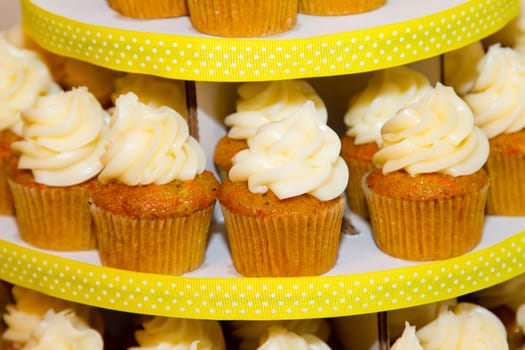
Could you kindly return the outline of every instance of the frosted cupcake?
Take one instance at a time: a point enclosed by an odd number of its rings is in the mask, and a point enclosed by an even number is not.
[[[318,275],[326,272],[333,267],[337,259],[344,205],[344,192],[348,177],[348,170],[340,154],[339,136],[317,117],[313,101],[307,101],[296,113],[284,119],[261,126],[255,135],[247,141],[249,148],[238,152],[233,159],[233,166],[229,172],[230,181],[221,183],[218,195],[224,217],[233,263],[238,272],[246,276],[289,276]]]
[[[495,215],[525,215],[525,87],[525,56],[512,49],[496,45],[491,46],[479,65],[479,75],[473,88],[464,98],[473,111],[476,125],[483,130],[489,139],[490,145],[490,154],[487,161],[486,168],[489,178],[489,192],[487,202],[487,213]]]
[[[95,223],[99,253],[102,264],[112,267],[144,272],[179,275],[197,268],[203,261],[208,238],[208,233],[216,198],[215,193],[218,184],[213,174],[205,169],[205,156],[202,147],[188,132],[188,126],[182,116],[169,107],[155,108],[139,102],[137,96],[131,92],[118,97],[111,123],[109,142],[101,158],[104,167],[98,176],[99,184],[92,190],[91,211]]]
[[[157,349],[184,349],[207,350],[225,350],[225,341],[221,326],[218,321],[210,320],[196,320],[156,316],[146,320],[143,324],[143,329],[135,331],[136,346],[129,347],[128,350]]]
[[[111,99],[114,104],[120,95],[132,92],[137,96],[142,103],[156,107],[166,106],[171,108],[178,112],[182,116],[186,116],[186,102],[184,82],[180,80],[168,79],[150,75],[128,73],[114,80],[114,90],[111,95]]]
[[[416,261],[444,259],[460,255],[475,247],[481,241],[488,182],[483,166],[488,156],[489,148],[487,137],[475,124],[471,109],[459,98],[451,87],[439,84],[416,103],[400,111],[383,125],[381,132],[383,141],[382,148],[373,156],[373,161],[379,168],[369,173],[362,181],[370,212],[372,233],[377,246],[384,252],[395,257]]]
[[[262,336],[260,340],[260,346],[255,349],[259,350],[282,349],[307,350],[330,350],[331,348],[323,341],[314,335],[310,334],[302,334],[300,335],[281,327],[271,327],[266,335]]]
[[[2,339],[6,345],[19,349],[29,342],[31,335],[45,317],[46,313],[50,311],[58,313],[64,310],[71,310],[86,323],[102,334],[104,331],[104,322],[101,314],[98,309],[89,306],[63,300],[56,298],[28,289],[17,286],[13,286],[12,291],[14,302],[8,305],[3,316],[3,320],[7,326],[5,331],[2,334]]]
[[[295,113],[308,100],[314,101],[317,116],[322,122],[326,123],[328,117],[326,108],[322,100],[312,86],[304,80],[286,80],[282,81],[244,83],[238,87],[238,99],[236,103],[236,112],[229,115],[225,118],[225,124],[228,128],[228,134],[219,140],[214,153],[214,161],[218,172],[222,180],[228,180],[228,172],[232,165],[231,160],[238,151],[247,148],[246,139],[254,136],[258,128],[270,122],[280,120]]]
[[[33,51],[19,48],[7,41],[4,37],[0,37],[0,68],[2,72],[0,79],[0,194],[0,215],[14,214],[12,198],[8,188],[6,174],[6,164],[15,155],[10,145],[21,137],[23,124],[21,112],[33,106],[40,96],[60,91],[58,87],[53,81],[50,72],[41,57]]]
[[[331,331],[329,323],[326,319],[303,319],[299,320],[288,320],[262,321],[231,321],[229,325],[231,336],[234,340],[234,348],[241,350],[253,350],[257,348],[261,337],[267,334],[269,329],[277,327],[286,329],[298,335],[305,334],[310,334],[314,335],[324,342],[327,342],[330,337]]]
[[[57,313],[51,310],[49,310],[35,328],[31,334],[29,339],[23,348],[24,350],[55,349],[97,350],[104,350],[104,343],[101,334],[87,324],[73,312],[69,310],[65,310]]]
[[[100,158],[107,140],[108,130],[108,116],[96,99],[85,87],[39,98],[33,107],[24,111],[22,118],[24,122],[23,139],[12,144],[12,148],[19,153],[19,157],[8,165],[8,182],[14,201],[19,232],[22,239],[28,243],[41,248],[54,250],[73,251],[95,249],[96,241],[88,206],[89,190],[95,177],[102,168]]]
[[[468,93],[473,87],[478,76],[477,66],[485,54],[483,46],[479,40],[462,48],[445,53],[442,57],[443,67],[443,81],[444,85],[453,87],[458,95],[462,96]]]
[[[361,178],[369,171],[376,168],[371,159],[381,145],[382,141],[380,132],[382,125],[400,109],[417,100],[432,88],[428,79],[422,74],[408,67],[402,66],[379,71],[372,76],[365,89],[352,98],[344,118],[344,122],[347,128],[346,132],[342,139],[341,155],[349,167],[349,179],[346,191],[350,210],[364,218],[368,218],[369,215],[365,197],[361,187]]]

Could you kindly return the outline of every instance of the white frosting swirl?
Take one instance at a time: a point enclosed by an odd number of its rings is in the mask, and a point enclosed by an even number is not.
[[[347,127],[346,135],[353,136],[356,144],[375,143],[381,146],[382,140],[380,131],[383,124],[393,116],[402,108],[419,99],[428,91],[432,89],[429,81],[426,76],[413,69],[403,66],[377,71],[369,80],[365,89],[351,99],[348,110],[344,117],[344,122]]]
[[[287,350],[291,349],[298,350],[330,350],[331,348],[319,338],[310,334],[304,334],[300,335],[281,327],[271,327],[268,331],[268,336],[261,338],[261,345],[256,349],[261,350]]]
[[[390,349],[393,350],[424,350],[420,343],[416,335],[416,326],[410,326],[408,322],[405,323],[405,328],[402,334],[393,344]]]
[[[184,319],[155,316],[143,323],[144,330],[135,331],[135,337],[139,346],[130,348],[127,350],[142,350],[146,349],[165,350],[224,350],[225,346],[224,338],[220,324],[216,321],[210,320],[200,320]]]
[[[232,181],[247,181],[250,191],[257,193],[264,193],[270,190],[280,199],[288,198],[308,193],[322,200],[329,200],[337,197],[345,190],[348,178],[348,168],[339,155],[341,146],[339,136],[324,123],[317,118],[313,102],[307,100],[302,108],[287,118],[262,126],[252,138],[248,139],[249,148],[241,151],[232,158],[233,166],[230,170],[229,177]]]
[[[496,315],[481,306],[469,303],[461,302],[452,310],[443,309],[436,319],[419,330],[416,334],[421,343],[422,347],[426,350],[438,350],[445,349],[450,350],[491,349],[500,349],[504,350],[509,348],[507,341],[506,328]]]
[[[459,49],[448,52],[443,55],[444,84],[448,86],[452,86],[459,95],[463,95],[469,92],[473,87],[478,76],[477,66],[479,62],[484,56],[485,52],[482,44],[479,40],[478,41]]]
[[[239,99],[237,102],[237,111],[225,118],[225,123],[229,128],[228,137],[238,139],[245,139],[254,136],[259,127],[270,122],[280,120],[293,114],[303,105],[305,101],[310,100],[314,102],[316,115],[322,122],[326,123],[327,119],[327,111],[323,101],[310,84],[303,80],[285,80],[283,81],[261,82],[253,82],[241,84],[238,89]]]
[[[510,133],[521,130],[525,125],[525,56],[510,48],[505,48],[498,45],[492,45],[479,64],[479,76],[471,92],[463,97],[472,109],[475,117],[475,122],[490,138],[503,133]]]
[[[61,90],[57,86],[53,81],[52,77],[44,61],[34,52],[30,50],[18,48],[7,41],[5,37],[0,37],[0,130],[9,129],[17,135],[21,135],[23,124],[21,117],[21,112],[32,106],[40,96],[55,93]]]
[[[426,94],[420,101],[398,112],[395,116],[385,123],[382,129],[383,147],[374,156],[373,160],[375,164],[383,168],[384,173],[403,169],[413,176],[417,174],[435,172],[458,176],[471,174],[481,169],[488,157],[489,151],[488,139],[480,129],[475,127],[472,112],[465,102],[459,98],[451,87],[446,87],[438,83],[435,89]]]
[[[263,321],[234,321],[231,323],[232,331],[232,335],[240,341],[239,349],[244,350],[252,350],[256,348],[259,343],[259,339],[263,335],[272,327],[283,327],[297,334],[312,334],[324,341],[327,341],[330,334],[330,327],[326,319],[302,319],[298,320],[285,320]]]
[[[157,108],[140,103],[135,94],[131,92],[120,96],[117,100],[110,128],[110,136],[106,151],[101,157],[104,167],[99,176],[99,180],[104,183],[115,180],[130,186],[153,184],[165,184],[175,180],[189,180],[203,172],[205,165],[205,156],[204,151],[198,142],[189,135],[188,125],[182,116],[172,109],[164,106]]]
[[[22,117],[24,121],[23,140],[13,143],[12,148],[20,152],[19,168],[32,170],[35,182],[51,186],[69,186],[81,183],[94,177],[102,168],[100,158],[107,140],[108,130],[108,115],[102,108],[96,98],[83,87],[68,91],[39,98],[34,106],[24,112]]]
[[[103,350],[103,340],[101,335],[95,330],[91,328],[72,312],[66,310],[56,313],[50,310],[44,316],[32,333],[30,339],[22,350],[66,350],[70,349],[83,350]]]

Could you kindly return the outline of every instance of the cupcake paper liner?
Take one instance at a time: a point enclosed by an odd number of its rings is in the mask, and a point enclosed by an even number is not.
[[[4,167],[0,161],[0,215],[14,215],[14,207],[11,193],[10,192]]]
[[[173,217],[162,219],[137,219],[111,213],[100,208],[91,203],[91,211],[95,224],[98,243],[99,256],[103,265],[133,271],[173,275],[181,275],[186,272],[192,271],[201,265],[204,259],[208,239],[214,204],[185,217]]]
[[[13,180],[8,178],[8,184],[12,195],[16,213],[16,220],[21,238],[29,244],[45,249],[63,251],[76,251],[93,249],[97,246],[88,204],[89,192],[80,186],[64,187],[50,187],[46,186],[30,187],[17,183]]]
[[[121,14],[127,17],[143,19],[148,19],[165,18],[182,16],[188,14],[187,4],[185,0],[107,0],[109,5],[115,10]]]
[[[254,37],[265,36],[280,33],[290,29],[296,24],[298,4],[297,0],[286,0],[282,1],[274,0],[257,1],[253,0],[234,0],[230,1],[218,0],[188,0],[188,5],[190,20],[194,28],[203,33],[227,37]]]
[[[368,202],[370,213],[372,232],[376,245],[384,252],[392,256],[403,259],[417,261],[424,261],[446,259],[461,255],[475,247],[481,240],[483,228],[485,207],[487,194],[487,186],[478,192],[468,195],[445,199],[423,200],[408,200],[388,197],[379,195],[369,190],[365,190]]]
[[[299,12],[302,13],[312,15],[324,15],[328,16],[354,14],[374,10],[384,5],[387,0],[299,0]]]
[[[295,215],[257,216],[245,216],[232,213],[225,205],[221,206],[227,230],[227,235],[233,262],[237,271],[244,276],[257,277],[313,276],[323,274],[333,267],[337,259],[341,234],[341,228],[344,206],[344,197],[340,202],[325,211],[312,213],[304,216]]]
[[[489,156],[486,165],[486,169],[489,176],[489,188],[487,202],[487,214],[499,215],[518,216],[525,215],[525,183],[524,179],[525,169],[525,158],[517,156],[507,156],[492,152]]]

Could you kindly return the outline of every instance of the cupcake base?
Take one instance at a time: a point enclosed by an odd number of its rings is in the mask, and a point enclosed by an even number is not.
[[[310,196],[305,195],[285,200],[280,204],[273,193],[261,194],[254,194],[248,191],[246,184],[228,182],[222,185],[218,195],[226,227],[228,240],[234,266],[241,275],[252,277],[279,277],[320,275],[331,269],[337,261],[344,207],[344,195],[327,203],[309,204],[320,201]],[[253,206],[243,213],[237,205],[240,197]]]
[[[154,19],[176,17],[187,15],[188,11],[186,1],[180,0],[107,0],[108,3],[114,10],[127,17],[141,19]]]
[[[299,12],[305,14],[323,16],[345,15],[365,12],[377,9],[383,6],[386,2],[386,0],[299,0]]]
[[[395,257],[408,260],[419,261],[440,260],[458,256],[474,248],[481,240],[483,227],[488,181],[484,171],[480,171],[474,175],[465,176],[458,184],[452,176],[433,174],[426,174],[425,178],[413,178],[401,172],[394,173],[395,179],[375,171],[363,179],[363,185],[370,212],[372,232],[376,245],[384,252]],[[419,187],[430,191],[435,190],[434,194],[410,193],[406,189]],[[407,196],[395,196],[390,193],[385,194],[383,189],[395,186],[397,191]],[[437,189],[433,185],[444,183],[446,188]],[[373,176],[374,187],[370,186],[370,176]],[[461,193],[452,195],[452,189],[457,192],[462,187]],[[387,182],[382,185],[377,182]]]

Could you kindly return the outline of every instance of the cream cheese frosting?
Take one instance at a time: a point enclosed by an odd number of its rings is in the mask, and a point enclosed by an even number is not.
[[[405,324],[405,328],[402,334],[394,343],[390,348],[392,350],[424,350],[420,343],[416,335],[416,326],[411,326],[407,321]]]
[[[43,60],[34,52],[30,50],[19,48],[8,42],[4,36],[0,36],[0,130],[8,129],[20,136],[22,134],[23,122],[21,116],[22,111],[32,107],[40,96],[56,93],[61,89],[53,82],[51,74]]]
[[[315,107],[312,101],[306,101],[301,108],[292,115],[284,119],[267,124],[258,129],[257,133],[247,141],[249,148],[239,152],[232,158],[233,166],[229,172],[229,178],[233,181],[247,181],[249,189],[254,193],[264,193],[270,190],[279,198],[283,199],[305,194],[309,194],[321,200],[329,200],[337,197],[345,190],[348,179],[348,169],[343,159],[339,155],[341,146],[339,136],[317,117]]]
[[[110,135],[106,150],[101,157],[104,167],[97,178],[103,183],[115,181],[131,186],[153,184],[161,185],[176,180],[190,180],[205,170],[205,155],[203,149],[196,139],[189,135],[188,125],[182,116],[172,109],[165,106],[156,108],[140,102],[136,94],[130,92],[120,96],[117,100],[110,126]]]
[[[474,118],[471,110],[468,106],[455,92],[453,88],[442,85],[438,83],[434,89],[430,91],[417,102],[403,109],[383,125],[381,132],[383,140],[382,148],[374,156],[373,161],[387,173],[403,169],[413,176],[423,173],[430,173],[434,172],[447,174],[454,176],[468,175],[480,170],[488,158],[489,150],[489,145],[487,137],[479,128],[474,125]]]
[[[166,350],[225,350],[225,344],[224,338],[220,324],[216,321],[210,320],[199,320],[175,318],[155,316],[151,318],[143,323],[143,330],[139,330],[135,332],[135,337],[139,346],[129,348],[129,350],[143,350],[145,349]]]
[[[464,302],[461,302],[451,310],[444,308],[436,319],[417,331],[416,334],[422,346],[426,350],[436,350],[445,349],[449,350],[490,349],[508,349],[509,347],[507,340],[506,328],[497,316],[488,310],[478,305]]]
[[[268,335],[261,338],[261,345],[256,349],[261,350],[291,350],[289,349],[298,350],[329,350],[331,349],[327,344],[317,337],[311,334],[305,334],[299,335],[282,327],[271,327],[268,331]]]
[[[253,82],[245,83],[239,86],[238,91],[239,98],[236,107],[236,112],[225,117],[225,125],[229,127],[228,137],[236,139],[246,139],[255,135],[256,130],[261,126],[270,122],[280,120],[295,113],[308,100],[313,101],[315,108],[315,114],[322,122],[326,123],[328,117],[327,110],[324,103],[317,93],[309,83],[303,80],[282,80],[284,81],[261,82]]]
[[[478,76],[477,66],[486,53],[480,40],[459,49],[448,52],[443,55],[443,64],[444,84],[454,88],[458,95],[462,96],[469,92],[473,87]]]
[[[380,131],[383,124],[393,116],[402,108],[419,99],[428,91],[432,89],[428,78],[420,72],[405,66],[401,66],[382,70],[375,73],[368,82],[366,88],[351,99],[348,109],[344,117],[344,122],[347,128],[346,134],[353,137],[356,144],[373,143],[381,145],[382,141]]]
[[[65,350],[69,349],[84,350],[102,350],[104,347],[102,336],[95,330],[91,328],[80,318],[75,315],[72,311],[66,310],[56,313],[50,310],[44,316],[33,331],[29,340],[22,350]]]
[[[240,342],[239,349],[244,350],[252,350],[257,348],[261,336],[268,332],[268,329],[272,327],[283,327],[297,334],[312,334],[326,342],[330,334],[330,327],[326,319],[301,319],[299,320],[285,320],[263,321],[232,321],[230,325],[232,329],[232,335]]]
[[[108,134],[108,115],[103,109],[95,97],[84,86],[64,92],[41,97],[37,100],[35,105],[23,113],[24,126],[22,135],[24,139],[13,143],[12,148],[20,152],[18,168],[31,170],[34,176],[35,182],[51,186],[69,186],[79,184],[96,176],[102,168],[100,157],[104,150]]]
[[[492,45],[479,63],[479,75],[471,92],[463,97],[471,108],[475,117],[475,123],[491,138],[502,133],[511,133],[521,130],[525,125],[525,56],[510,48],[497,45]]]

